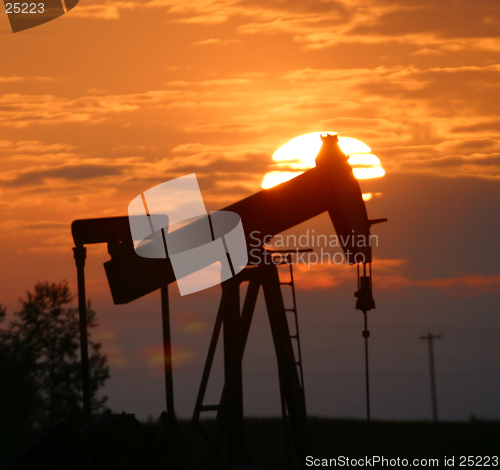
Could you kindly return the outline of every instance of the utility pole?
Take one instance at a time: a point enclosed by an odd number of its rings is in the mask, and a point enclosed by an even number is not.
[[[433,335],[429,332],[426,336],[421,336],[420,339],[428,341],[429,353],[430,374],[431,392],[432,403],[433,419],[434,423],[438,421],[437,402],[436,392],[435,375],[434,364],[433,341],[438,338],[442,338],[442,335]]]

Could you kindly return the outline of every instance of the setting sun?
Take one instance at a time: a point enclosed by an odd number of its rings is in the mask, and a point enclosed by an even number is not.
[[[320,135],[324,132],[315,132],[299,136],[291,140],[277,150],[274,154],[272,158],[275,163],[272,170],[265,174],[261,184],[262,188],[267,189],[289,180],[301,174],[306,170],[315,166],[315,159],[322,145]],[[385,173],[377,156],[370,153],[371,149],[364,143],[356,139],[348,137],[339,137],[339,145],[343,152],[349,157],[348,161],[353,168],[354,176],[358,179],[364,179],[382,177]]]

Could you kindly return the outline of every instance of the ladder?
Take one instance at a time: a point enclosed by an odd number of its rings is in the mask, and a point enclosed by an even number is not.
[[[289,269],[288,273],[289,275],[289,281],[282,281],[280,278],[280,286],[290,286],[292,297],[292,305],[289,309],[285,307],[285,312],[293,314],[293,328],[294,334],[289,335],[291,339],[295,340],[297,355],[296,363],[299,373],[301,389],[304,396],[304,385],[303,366],[301,348],[299,326],[297,308],[295,289],[293,271],[293,265],[292,254],[297,252],[297,250],[285,250],[281,251],[275,251],[275,253],[287,253],[284,260],[279,264],[287,265]],[[301,251],[308,252],[313,251],[310,249],[305,250],[299,250]]]

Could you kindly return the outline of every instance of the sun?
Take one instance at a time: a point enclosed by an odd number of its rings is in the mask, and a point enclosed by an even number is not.
[[[261,184],[262,188],[267,189],[289,180],[301,174],[306,170],[315,166],[315,159],[322,145],[322,141],[320,135],[325,132],[315,132],[299,136],[291,140],[277,150],[274,154],[272,158],[275,163],[273,166],[273,170],[265,174]],[[348,137],[339,137],[339,145],[343,152],[349,157],[348,161],[353,168],[354,176],[358,179],[362,179],[377,178],[385,175],[385,172],[378,157],[370,153],[371,149],[364,143],[356,139]]]

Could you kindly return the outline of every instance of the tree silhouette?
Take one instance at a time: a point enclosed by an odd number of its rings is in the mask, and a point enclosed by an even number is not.
[[[20,428],[31,423],[36,407],[36,398],[37,392],[36,383],[30,373],[36,362],[34,356],[26,350],[14,347],[13,341],[9,330],[0,330],[0,428],[5,429]],[[6,319],[6,310],[0,306],[0,324]]]
[[[27,381],[36,385],[33,420],[36,425],[62,418],[80,419],[83,415],[82,407],[81,374],[78,310],[69,305],[73,299],[66,281],[58,283],[40,282],[35,285],[34,292],[27,291],[26,299],[20,299],[23,309],[14,313],[15,319],[11,323],[9,329],[2,332],[3,347],[9,349],[12,355],[24,358],[24,366],[27,370]],[[107,397],[98,397],[97,392],[109,377],[109,371],[106,356],[101,353],[101,345],[89,340],[91,393],[92,397],[91,406],[94,413],[103,411]],[[97,326],[96,312],[91,309],[89,301],[87,312],[87,318],[89,330]]]

